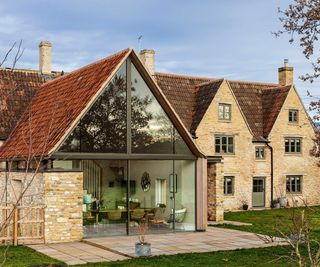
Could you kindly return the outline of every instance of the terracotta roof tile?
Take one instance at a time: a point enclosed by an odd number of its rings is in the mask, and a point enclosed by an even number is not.
[[[196,93],[196,101],[194,111],[193,118],[190,131],[192,133],[194,133],[202,119],[208,108],[215,96],[223,81],[223,79],[218,79],[220,80],[210,81],[212,82],[203,83],[197,86],[195,91]]]
[[[17,125],[6,142],[0,149],[0,158],[25,157],[29,155],[36,156],[46,156],[49,152],[60,140],[69,128],[74,120],[79,116],[81,112],[88,104],[91,99],[98,91],[102,85],[112,73],[124,57],[131,51],[127,49],[97,62],[55,79],[46,83],[39,87],[39,79],[34,89],[30,89],[30,94],[34,94],[35,88],[37,91],[30,104]]]
[[[187,129],[190,130],[193,118],[193,112],[195,108],[196,103],[195,88],[196,85],[213,80],[212,78],[196,77],[171,74],[155,73],[154,77],[156,81],[170,103],[172,105]]]
[[[255,140],[262,140],[268,136],[276,119],[288,92],[291,86],[281,87],[275,84],[260,83],[256,83],[233,81],[228,81],[231,87],[249,126],[254,136]]]

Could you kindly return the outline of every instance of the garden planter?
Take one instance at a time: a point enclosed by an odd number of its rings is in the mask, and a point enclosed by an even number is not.
[[[279,197],[279,202],[281,207],[286,207],[287,205],[287,198],[285,197],[281,197],[280,199]]]
[[[273,208],[278,209],[282,206],[279,205],[281,204],[277,202],[278,203],[274,203],[273,206]]]
[[[248,204],[243,204],[243,210],[248,210],[248,206],[249,208]]]
[[[135,246],[135,254],[140,257],[141,256],[150,256],[151,254],[151,244],[149,243],[136,243]]]

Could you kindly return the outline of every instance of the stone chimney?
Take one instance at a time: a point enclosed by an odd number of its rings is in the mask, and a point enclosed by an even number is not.
[[[279,68],[278,70],[278,74],[279,84],[283,86],[288,85],[294,84],[293,83],[293,67],[289,67],[288,64],[288,59],[284,59],[284,67]]]
[[[147,68],[151,75],[154,75],[155,71],[155,51],[151,49],[144,49],[140,51],[140,58],[145,67]]]
[[[52,51],[52,44],[48,41],[41,41],[39,45],[39,69],[41,73],[46,74],[51,74],[51,69]]]

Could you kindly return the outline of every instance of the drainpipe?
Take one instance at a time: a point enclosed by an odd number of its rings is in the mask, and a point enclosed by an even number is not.
[[[272,169],[274,169],[273,165],[274,167],[273,156],[273,147],[269,145],[269,142],[266,142],[266,146],[268,147],[270,151],[271,157],[270,156],[271,162],[270,166],[271,168],[270,172],[271,180],[271,206],[272,208],[273,197],[274,189],[273,191],[274,183],[274,170]]]

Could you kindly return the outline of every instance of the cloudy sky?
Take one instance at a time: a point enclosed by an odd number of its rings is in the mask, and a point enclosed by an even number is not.
[[[197,1],[185,0],[113,0],[57,0],[53,1],[45,0],[15,0],[13,1],[0,1],[0,56],[2,56],[15,41],[23,40],[24,54],[17,67],[38,69],[38,45],[41,40],[50,40],[53,44],[53,69],[69,71],[128,47],[139,48],[151,48],[156,50],[156,71],[163,72],[214,77],[242,80],[277,82],[277,68],[283,65],[283,58],[289,58],[289,64],[295,68],[295,82],[306,105],[310,99],[306,96],[307,89],[316,95],[320,95],[320,79],[313,84],[299,81],[298,76],[310,71],[310,65],[303,56],[300,46],[288,44],[288,35],[277,39],[270,33],[282,27],[278,19],[277,7],[285,8],[291,0],[228,0],[224,1],[214,0],[201,0]],[[138,39],[141,34],[143,37],[139,46]]]

